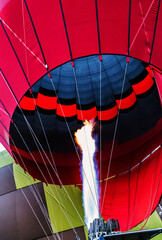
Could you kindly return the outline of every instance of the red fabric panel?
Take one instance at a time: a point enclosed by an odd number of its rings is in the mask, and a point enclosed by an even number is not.
[[[77,108],[77,119],[82,121],[94,119],[97,115],[97,111],[95,106],[94,108],[87,110],[78,110]]]
[[[110,218],[114,218],[119,220],[120,227],[122,231],[124,230],[123,227],[127,226],[127,222],[126,222],[128,215],[128,207],[129,201],[128,203],[129,191],[129,175],[127,174],[123,175],[119,176],[121,177],[115,177],[107,181],[107,188],[106,186],[106,182],[101,183],[101,192],[100,209],[101,212],[102,203],[102,199],[104,194],[104,188],[106,187],[106,195],[105,200],[103,206],[103,210],[101,213],[102,217],[107,221]]]
[[[31,0],[27,0],[27,3],[38,35],[47,63],[49,67],[49,69],[52,69],[57,66],[61,64],[70,60],[69,48],[68,46],[66,34],[63,21],[62,16],[59,0],[55,0],[55,1],[50,0],[47,5],[47,1],[43,0],[37,0],[33,1]],[[70,5],[69,6],[71,9]]]
[[[113,108],[106,110],[102,111],[98,111],[98,119],[102,121],[113,119],[118,113],[118,109],[117,106],[114,106]]]
[[[31,98],[24,96],[20,102],[19,104],[22,109],[27,110],[35,110],[36,99]]]
[[[62,105],[57,103],[57,110],[56,114],[63,117],[70,117],[75,116],[77,111],[76,108],[76,104],[70,105]]]
[[[116,101],[118,108],[122,109],[126,109],[132,107],[130,106],[134,106],[133,105],[136,101],[136,96],[134,92],[132,92],[129,96],[120,100],[116,100]]]
[[[154,30],[156,18],[156,16],[158,8],[158,0],[152,1],[153,0],[148,0],[146,1],[132,1],[131,6],[132,4],[131,11],[131,16],[130,37],[130,55],[138,58],[143,60],[147,62],[149,61],[150,53],[151,49]],[[154,3],[153,4],[153,5],[150,4]]]
[[[162,73],[162,69],[161,71],[160,69],[155,67],[156,66],[152,66],[152,69],[158,72],[158,73]]]
[[[119,223],[122,231],[128,230],[136,225],[140,222],[144,220],[144,218],[148,217],[157,205],[161,195],[162,183],[161,175],[162,165],[162,152],[161,148],[139,166],[131,171],[129,177],[129,172],[111,179],[108,182],[106,190],[106,197],[104,202],[102,215],[106,220],[109,218],[115,218],[119,219]],[[101,183],[101,200],[104,192],[104,187],[106,186],[106,182]],[[102,202],[100,202],[100,209],[102,205]]]
[[[46,152],[46,156],[48,157],[45,157],[43,152],[39,151],[26,152],[18,148],[11,144],[11,148],[13,152],[19,154],[24,158],[27,160],[30,160],[32,162],[37,161],[37,162],[42,164],[44,163],[48,165],[50,164],[49,161],[50,160],[52,164],[51,154],[48,152]],[[54,160],[58,162],[56,162],[57,166],[65,167],[66,168],[65,166],[69,166],[70,167],[74,166],[78,166],[78,163],[79,159],[76,160],[76,156],[78,156],[73,153],[68,153],[55,152],[53,153],[54,157]],[[72,160],[74,160],[75,158],[75,161]],[[43,155],[43,159],[42,157]],[[32,158],[33,156],[33,160]]]
[[[52,97],[46,96],[40,93],[38,93],[37,102],[36,101],[37,105],[38,106],[44,109],[56,109],[57,99],[57,97]]]
[[[156,82],[159,94],[159,95],[161,102],[161,106],[162,104],[162,74],[161,74],[156,71],[154,71]]]
[[[147,68],[146,66],[146,69],[151,77],[153,78],[154,77],[153,72],[153,71],[150,67],[149,65]]]
[[[161,41],[162,37],[162,4],[160,4],[159,16],[158,17],[157,25],[155,37],[155,41],[154,42],[152,55],[151,60],[151,64],[152,64],[157,67],[161,69],[162,71],[162,63],[161,59],[162,53]]]
[[[137,95],[143,94],[144,93],[150,89],[154,83],[154,82],[151,76],[149,75],[147,75],[147,77],[145,79],[138,83],[134,85],[132,85],[132,87],[134,91],[136,94]]]
[[[81,56],[90,55],[94,54],[99,53],[98,41],[97,28],[96,16],[95,1],[87,0],[81,0],[83,1],[75,0],[62,0],[63,11],[64,13],[67,29],[68,34],[73,58],[77,58]]]
[[[161,148],[155,153],[141,165],[139,175],[137,188],[136,197],[133,201],[133,205],[131,206],[130,204],[130,212],[133,216],[132,217],[129,213],[129,222],[131,218],[132,219],[132,223],[130,227],[132,228],[134,226],[139,222],[141,222],[141,216],[143,213],[143,218],[142,220],[150,215],[157,205],[161,196],[162,192],[162,180],[161,176],[162,172],[162,152]],[[131,191],[133,194],[133,190],[131,187]],[[133,209],[134,207],[134,211],[133,213]],[[132,175],[131,178],[133,178]],[[133,179],[130,180],[133,181]]]
[[[101,52],[104,53],[115,53],[117,52],[121,54],[127,54],[128,38],[128,30],[129,8],[129,0],[120,1],[120,0],[116,1],[98,0],[98,9],[99,23],[99,27],[101,43]]]

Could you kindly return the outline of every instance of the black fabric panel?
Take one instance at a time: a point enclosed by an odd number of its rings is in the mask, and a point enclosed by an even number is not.
[[[2,195],[8,193],[12,191],[15,191],[16,189],[13,173],[13,164],[9,164],[11,165],[8,165],[4,167],[0,168],[0,195]]]
[[[35,110],[25,110],[21,108],[21,111],[17,106],[16,110],[19,114],[23,115],[24,114],[26,116],[33,116],[35,114]]]
[[[116,100],[118,100],[123,99],[127,97],[133,92],[133,88],[132,87],[130,88],[126,91],[121,94],[115,95],[114,95]]]
[[[70,99],[66,99],[60,98],[56,101],[60,104],[65,105],[71,105],[76,104],[76,99],[74,98]]]
[[[66,122],[71,122],[77,119],[77,115],[75,115],[71,117],[64,117],[57,115],[56,118],[60,121],[64,122],[68,121]]]
[[[30,92],[30,90],[28,90],[25,95],[26,97],[31,98],[37,98],[38,92]]]
[[[88,110],[94,108],[96,106],[95,103],[96,102],[91,102],[93,103],[79,105],[78,103],[77,105],[77,109],[80,110]]]
[[[145,68],[149,66],[149,64],[145,62],[142,62],[142,63]]]
[[[56,109],[45,109],[38,106],[37,105],[37,109],[39,113],[47,115],[51,115],[56,114]]]
[[[77,239],[75,234],[73,230],[71,230],[73,229],[62,232],[58,233],[61,240],[73,240]],[[77,233],[80,239],[81,240],[86,240],[85,232],[84,231],[84,227],[77,227],[79,228],[75,228],[75,230]],[[46,239],[52,240],[56,238],[57,240],[58,238],[56,234],[54,234],[54,235],[46,237],[43,237],[36,240],[48,240]]]
[[[116,102],[114,100],[112,103],[105,105],[101,106],[97,106],[97,111],[102,111],[110,109],[116,106]]]
[[[114,122],[116,122],[117,116],[115,116],[115,117],[109,120],[98,120],[101,125],[106,125],[110,124]]]
[[[36,239],[40,237],[45,235],[41,227],[36,218],[23,194],[21,189],[16,191],[0,196],[0,239],[5,240],[27,240]],[[47,224],[40,208],[35,197],[33,195],[30,189],[30,187],[25,187],[27,188],[23,188],[24,193],[30,203],[47,234],[50,235],[52,234]],[[38,183],[37,186],[42,199],[45,204],[45,200],[43,188],[43,183]]]
[[[105,240],[147,240],[151,239],[157,235],[161,233],[162,233],[162,229],[151,229],[149,230],[144,230],[128,232],[124,233],[120,233],[112,234],[105,236],[104,237]]]
[[[140,82],[147,77],[148,73],[149,72],[145,69],[140,75],[133,79],[130,80],[132,81],[130,81],[132,85],[134,85]]]
[[[39,90],[39,94],[40,93],[43,95],[51,97],[56,97],[57,95],[57,91],[46,89],[40,86]]]

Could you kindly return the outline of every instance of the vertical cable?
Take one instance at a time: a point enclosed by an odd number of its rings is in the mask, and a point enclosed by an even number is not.
[[[96,14],[97,30],[98,36],[98,45],[99,51],[99,55],[101,55],[101,44],[100,37],[99,24],[98,10],[97,0],[95,0]]]
[[[129,14],[128,27],[128,51],[127,49],[128,53],[127,55],[129,58],[130,44],[130,32],[131,18],[131,0],[129,0]]]
[[[66,34],[68,45],[70,54],[71,60],[73,63],[73,59],[72,52],[70,42],[67,29],[65,18],[64,14],[61,0],[59,0],[61,10],[63,22],[64,22],[64,26]]]
[[[102,180],[102,123],[101,125],[102,120],[101,105],[102,105],[101,102],[102,91],[101,80],[102,79],[101,70],[102,64],[101,66],[102,61],[100,61],[100,121],[99,125],[100,131],[100,157],[99,161],[100,165],[100,180]],[[100,182],[100,186],[101,188],[101,184]]]

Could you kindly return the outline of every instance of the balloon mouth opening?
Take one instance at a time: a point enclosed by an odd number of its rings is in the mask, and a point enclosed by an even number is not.
[[[110,145],[114,142],[118,149],[114,151],[113,157],[118,158],[120,154],[127,154],[127,144],[130,140],[132,150],[136,149],[136,145],[133,140],[141,136],[155,126],[161,117],[161,109],[157,89],[152,71],[148,65],[141,61],[130,57],[128,62],[127,56],[117,55],[102,55],[102,62],[98,55],[94,55],[74,60],[74,67],[68,62],[50,71],[50,77],[48,73],[33,85],[31,90],[26,93],[19,103],[13,115],[13,122],[10,126],[10,144],[13,155],[18,163],[24,168],[24,162],[28,172],[35,177],[44,181],[51,182],[53,177],[58,185],[57,172],[59,168],[59,173],[66,184],[81,183],[81,179],[77,176],[76,172],[79,172],[79,162],[73,135],[76,130],[82,126],[84,120],[88,120],[95,119],[94,135],[98,135],[97,146],[97,153],[99,156],[102,151],[102,162],[108,161],[111,149]],[[71,181],[65,174],[65,169],[73,176]],[[48,172],[52,173],[55,168],[54,176],[50,177]],[[151,115],[146,108],[149,104]],[[123,144],[124,148],[119,146]],[[116,173],[112,170],[112,174]],[[44,172],[45,177],[42,176]]]

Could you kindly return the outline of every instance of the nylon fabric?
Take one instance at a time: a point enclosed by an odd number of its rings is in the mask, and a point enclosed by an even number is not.
[[[0,196],[11,192],[16,190],[15,181],[14,182],[13,171],[13,165],[11,164],[9,165],[8,165],[4,167],[0,168],[0,184],[1,182],[0,189]]]
[[[56,163],[58,172],[63,184],[76,184],[81,183],[80,170],[80,155],[77,154],[73,134],[82,124],[82,116],[88,119],[95,118],[96,123],[94,132],[94,136],[99,136],[96,142],[96,161],[98,165],[102,165],[101,180],[106,179],[112,143],[114,147],[110,172],[110,176],[117,175],[124,171],[128,171],[162,143],[161,120],[162,115],[160,102],[162,93],[161,74],[154,71],[155,79],[150,69],[150,65],[162,70],[162,63],[161,59],[162,51],[161,41],[162,37],[162,5],[160,0],[134,1],[124,0],[109,1],[105,0],[92,1],[88,0],[55,0],[51,1],[39,0],[3,0],[0,4],[0,121],[0,141],[5,146],[9,153],[14,155],[16,161],[37,179],[51,183],[49,173],[51,174],[55,183],[60,183],[50,164]],[[156,186],[161,186],[160,167],[151,172],[152,160],[150,165],[143,162],[139,171],[132,171],[130,175],[123,176],[120,183],[117,178],[110,188],[112,192],[111,202],[117,193],[117,186],[121,187],[119,192],[123,205],[120,209],[121,223],[122,229],[134,226],[142,220],[146,214],[145,204],[149,208],[150,198],[153,203],[149,213],[153,210],[161,192],[158,188],[156,193]],[[148,187],[149,176],[155,172],[157,177],[152,182],[153,190],[147,191],[144,186]],[[21,173],[15,168],[18,184]],[[31,132],[30,125],[39,143],[38,145]],[[123,81],[126,66],[128,66],[124,86]],[[128,192],[132,201],[128,204]],[[116,210],[112,210],[112,216],[116,215]],[[36,108],[32,97],[36,98]],[[34,161],[33,156],[38,162],[38,167]],[[131,182],[130,189],[128,184],[129,178]],[[161,156],[157,160],[161,164]],[[23,110],[19,109],[19,102]],[[105,217],[109,214],[105,210]],[[146,165],[146,171],[142,167]],[[123,196],[122,191],[127,193]],[[114,128],[116,137],[114,139]],[[135,181],[139,177],[139,182]]]
[[[102,214],[104,219],[108,220],[110,218],[114,218],[114,219],[118,218],[120,226],[122,231],[128,230],[138,224],[139,218],[143,215],[143,219],[148,216],[156,207],[161,196],[161,186],[162,182],[160,174],[161,174],[161,168],[162,164],[161,159],[161,154],[162,152],[160,148],[154,155],[152,155],[145,161],[132,170],[130,172],[130,178],[129,176],[129,172],[126,173],[121,175],[117,175],[109,180],[107,185],[105,201],[103,205],[103,210]],[[105,184],[104,181],[101,185],[101,191],[105,190],[104,189]],[[159,196],[156,200],[155,196]],[[145,198],[145,202],[141,201]],[[147,206],[146,202],[150,203]],[[100,203],[102,205],[102,199]],[[120,208],[120,213],[118,212]]]
[[[26,172],[17,164],[13,164],[13,169],[14,179],[16,187],[17,190],[25,187],[30,186],[30,185],[39,183],[41,181],[35,180],[37,179],[33,179],[33,177]]]
[[[0,153],[0,168],[4,167],[10,164],[14,163],[14,161],[12,157],[10,156],[6,150],[5,150],[1,152]]]
[[[76,228],[82,226],[83,226],[84,217],[84,213],[82,205],[81,197],[82,195],[81,190],[77,187],[70,185],[72,186],[65,186],[61,187],[57,185],[53,186],[54,185],[50,185],[48,186],[44,185],[44,189],[46,198],[47,206],[52,226],[52,228],[54,233],[59,232],[63,229],[68,230],[72,228]],[[76,207],[78,212],[79,212],[81,219],[79,217],[74,207],[75,206]],[[66,191],[68,192],[68,196],[66,192]],[[69,198],[70,195],[71,201]],[[64,188],[67,190],[65,191]]]

